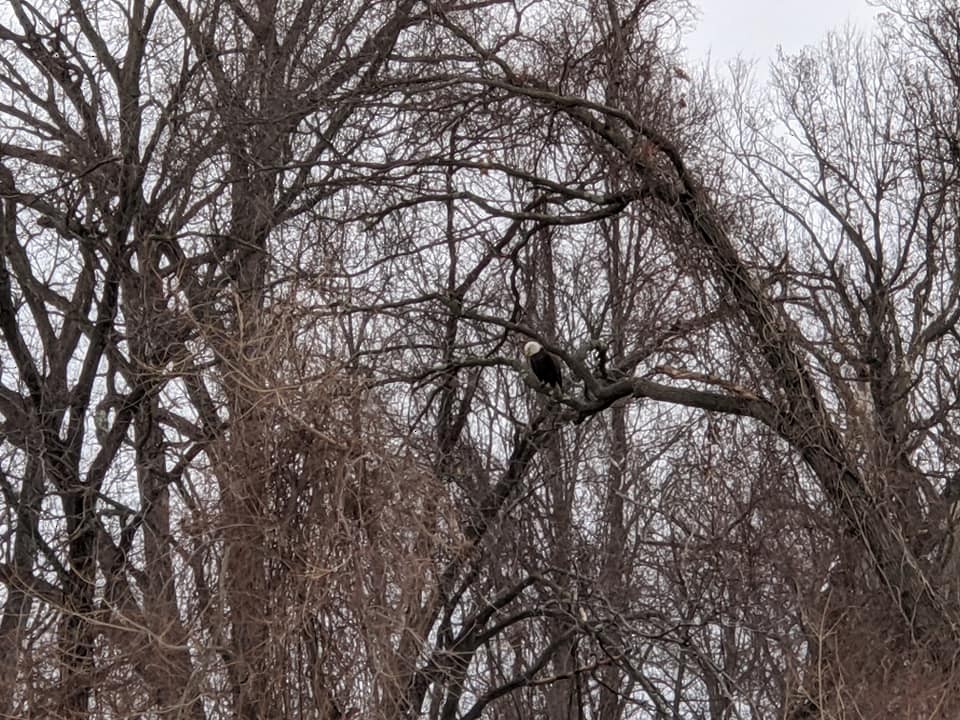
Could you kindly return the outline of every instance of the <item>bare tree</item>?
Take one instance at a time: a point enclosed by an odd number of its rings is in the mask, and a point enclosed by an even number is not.
[[[948,713],[955,694],[952,644],[957,640],[954,435],[956,315],[957,11],[944,1],[892,8],[885,37],[836,36],[818,51],[781,60],[769,103],[692,80],[676,50],[686,7],[663,1],[557,3],[241,2],[15,3],[2,20],[0,350],[3,524],[0,714],[11,717],[622,718],[841,717]],[[561,359],[565,392],[550,394],[518,358],[531,338]]]
[[[851,568],[833,576],[819,607],[839,630],[830,640],[837,656],[818,659],[831,687],[848,683],[846,701],[870,714],[891,697],[889,676],[879,669],[893,656],[915,668],[927,667],[931,676],[900,702],[901,714],[945,712],[952,682],[952,642],[957,626],[952,527],[954,445],[950,419],[955,397],[956,252],[952,241],[957,215],[957,166],[951,151],[956,135],[956,55],[952,39],[957,19],[954,7],[932,2],[922,8],[896,8],[881,40],[870,40],[851,33],[833,35],[820,51],[782,60],[776,73],[777,103],[767,118],[740,116],[739,145],[733,148],[751,174],[763,198],[786,222],[788,245],[780,251],[778,300],[805,331],[796,335],[812,370],[825,379],[820,391],[844,449],[845,464],[856,478],[863,507],[850,532],[863,540],[867,555],[849,557],[848,564],[872,566],[878,575],[873,583]],[[892,647],[881,652],[870,638],[878,627],[891,634]],[[761,261],[776,264],[774,245]]]
[[[11,560],[4,564],[5,606],[1,632],[12,650],[4,664],[4,715],[133,715],[150,708],[199,718],[229,709],[244,717],[286,714],[284,687],[268,693],[276,651],[268,645],[273,608],[262,600],[271,584],[271,556],[264,546],[271,505],[269,479],[284,462],[270,442],[271,426],[281,422],[264,402],[278,382],[331,372],[320,357],[297,363],[298,342],[284,343],[298,322],[283,322],[285,299],[298,292],[294,278],[316,278],[324,264],[317,254],[271,245],[297,230],[297,218],[312,212],[339,187],[327,159],[354,150],[368,121],[358,102],[403,30],[413,23],[408,2],[385,14],[372,5],[343,6],[210,3],[194,7],[172,2],[135,2],[126,13],[115,6],[13,4],[0,38],[4,42],[2,171],[4,260],[0,290],[4,343],[4,495],[12,516]],[[338,707],[314,657],[307,694],[318,707]],[[249,453],[244,472],[220,454],[244,443]],[[358,387],[347,380],[341,403]]]

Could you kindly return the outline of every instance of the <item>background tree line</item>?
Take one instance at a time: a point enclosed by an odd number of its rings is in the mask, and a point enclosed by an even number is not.
[[[742,69],[719,80],[681,66],[680,46],[691,8],[673,0],[479,1],[133,0],[127,4],[12,0],[0,17],[0,687],[0,718],[336,718],[525,719],[949,717],[957,711],[960,578],[957,406],[960,300],[960,13],[951,1],[890,2],[875,37],[834,33],[819,47],[776,62],[770,87],[756,88]],[[519,352],[533,338],[562,360],[567,393],[559,402],[536,385]]]

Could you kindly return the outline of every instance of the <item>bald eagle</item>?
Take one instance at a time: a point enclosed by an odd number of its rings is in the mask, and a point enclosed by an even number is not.
[[[535,376],[545,385],[554,386],[562,391],[562,377],[560,364],[555,357],[543,349],[541,345],[533,340],[525,344],[523,351]]]

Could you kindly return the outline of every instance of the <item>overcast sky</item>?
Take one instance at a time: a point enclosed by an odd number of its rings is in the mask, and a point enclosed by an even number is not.
[[[765,68],[779,46],[789,53],[819,42],[829,30],[838,28],[849,20],[865,28],[871,27],[877,10],[861,0],[698,0],[702,10],[698,26],[685,40],[692,60],[703,60],[709,52],[712,64],[721,65],[741,54],[746,59],[758,60],[760,65]]]

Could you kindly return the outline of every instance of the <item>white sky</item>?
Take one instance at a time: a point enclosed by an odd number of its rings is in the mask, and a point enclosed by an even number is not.
[[[866,0],[699,0],[701,14],[699,24],[685,39],[690,58],[694,60],[704,60],[709,53],[712,66],[721,66],[740,55],[746,60],[758,60],[760,68],[765,69],[780,45],[788,53],[799,51],[804,46],[817,44],[829,30],[838,29],[849,20],[865,29],[870,27],[878,10],[868,5]]]

